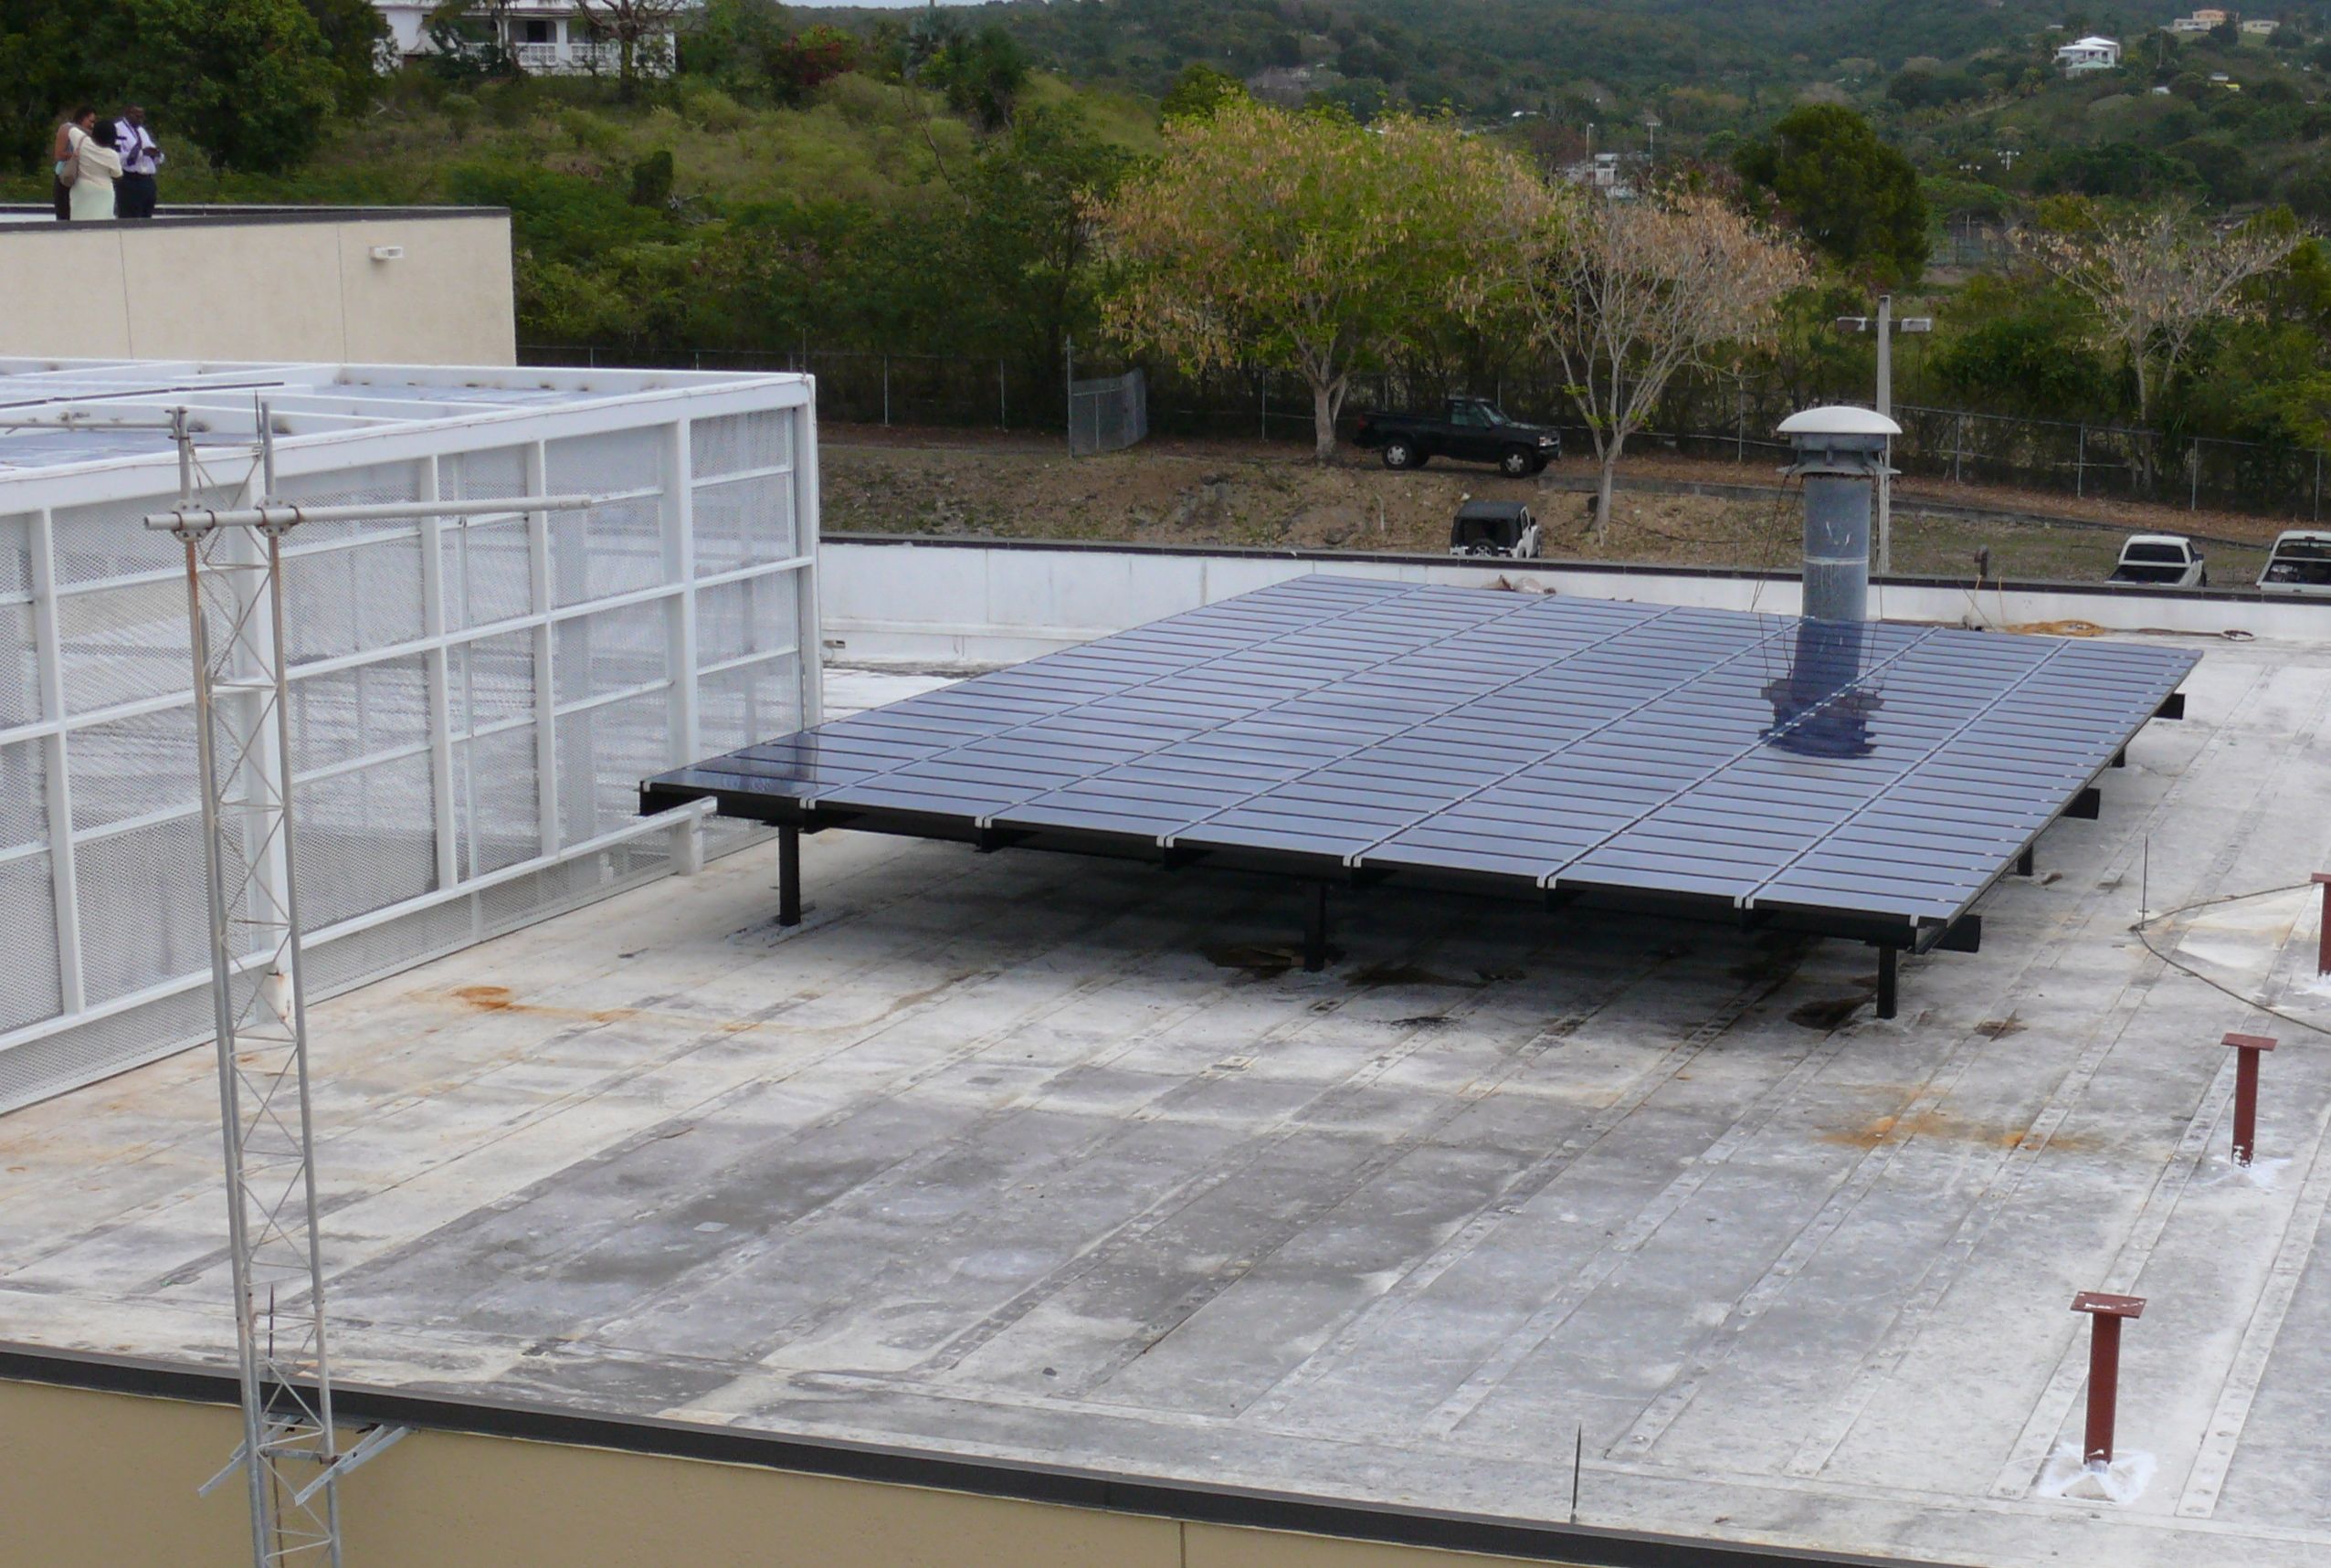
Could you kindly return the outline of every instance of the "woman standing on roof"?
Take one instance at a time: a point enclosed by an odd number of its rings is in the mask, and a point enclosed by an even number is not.
[[[111,124],[100,124],[95,110],[85,108],[77,110],[66,132],[70,156],[70,216],[73,221],[104,221],[116,216],[114,183],[122,174],[122,163],[111,145],[114,136]]]
[[[70,191],[76,171],[72,140],[76,129],[94,124],[94,111],[83,107],[62,118],[56,127],[52,140],[53,198],[55,216],[59,222],[70,219]]]

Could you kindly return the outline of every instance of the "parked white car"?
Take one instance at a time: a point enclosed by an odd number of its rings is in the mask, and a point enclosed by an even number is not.
[[[2261,591],[2270,593],[2331,597],[2331,531],[2287,531],[2278,536],[2257,584]]]
[[[2204,554],[2189,537],[2166,534],[2133,534],[2125,541],[2109,582],[2168,587],[2205,587],[2209,581]]]

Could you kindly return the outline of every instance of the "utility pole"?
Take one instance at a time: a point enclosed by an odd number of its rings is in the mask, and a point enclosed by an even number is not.
[[[1891,293],[1880,295],[1875,317],[1851,316],[1836,318],[1836,327],[1856,332],[1875,331],[1876,338],[1876,368],[1875,411],[1883,416],[1892,418],[1892,342],[1896,333],[1928,333],[1933,330],[1931,317],[1893,317]],[[1877,531],[1874,569],[1882,575],[1891,573],[1891,479],[1893,471],[1889,460],[1881,470],[1877,486]]]

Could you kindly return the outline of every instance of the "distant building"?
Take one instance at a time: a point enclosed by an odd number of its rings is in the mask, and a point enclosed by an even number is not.
[[[2189,35],[2206,34],[2229,21],[2229,13],[2221,9],[2205,8],[2197,10],[2186,16],[2175,19],[2167,24],[2166,30],[2176,34]]]
[[[2121,46],[2116,40],[2091,35],[2062,46],[2055,51],[2055,62],[2068,75],[2114,68],[2120,65]]]
[[[2240,23],[2240,34],[2246,38],[2266,38],[2272,37],[2278,29],[2280,25],[2278,20],[2246,20]]]
[[[1640,153],[1604,152],[1563,166],[1561,176],[1574,184],[1599,191],[1613,200],[1630,200],[1637,195],[1637,174],[1649,160]]]
[[[614,42],[597,37],[587,16],[575,0],[512,0],[501,12],[501,42],[525,72],[544,75],[615,74],[620,68],[620,47]],[[438,6],[430,0],[373,0],[390,27],[392,48],[400,59],[425,57],[435,51],[427,29],[429,16]],[[659,38],[645,41],[635,50],[636,68],[654,75],[669,71],[674,50],[675,34],[668,27]],[[493,26],[493,14],[480,5],[469,18],[480,26]],[[682,9],[697,6],[702,0],[682,0]]]

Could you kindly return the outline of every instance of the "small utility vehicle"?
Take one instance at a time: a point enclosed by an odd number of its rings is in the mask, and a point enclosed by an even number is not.
[[[1467,500],[1457,510],[1450,531],[1449,553],[1457,556],[1537,559],[1542,552],[1541,529],[1527,505],[1516,501]]]

